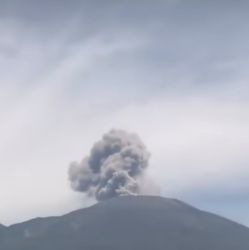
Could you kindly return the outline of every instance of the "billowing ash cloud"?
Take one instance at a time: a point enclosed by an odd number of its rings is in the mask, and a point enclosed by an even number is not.
[[[102,200],[121,195],[138,194],[141,192],[139,179],[143,176],[144,170],[147,168],[150,155],[140,138],[135,134],[120,130],[111,130],[111,131],[103,135],[102,139],[94,144],[89,156],[83,159],[80,163],[74,162],[70,165],[69,172],[69,179],[74,190],[85,193],[90,196],[94,196],[98,200]]]

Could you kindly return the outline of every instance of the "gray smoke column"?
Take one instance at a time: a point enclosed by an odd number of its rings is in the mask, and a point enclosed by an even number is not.
[[[84,158],[80,163],[74,162],[70,165],[69,172],[69,179],[71,183],[71,187],[76,191],[83,192],[90,196],[94,196],[98,200],[103,200],[117,196],[138,194],[141,192],[139,179],[142,177],[145,170],[147,168],[150,155],[140,138],[135,134],[120,130],[111,130],[111,131],[103,135],[102,139],[94,144],[91,150],[90,155]]]

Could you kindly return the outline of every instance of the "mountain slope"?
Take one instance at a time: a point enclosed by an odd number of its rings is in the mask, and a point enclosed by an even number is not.
[[[4,228],[4,237],[0,238],[0,250],[67,250],[71,249],[76,250],[169,250],[249,250],[249,229],[245,227],[215,215],[198,210],[182,202],[176,200],[157,197],[141,196],[127,196],[112,199],[97,204],[89,208],[82,209],[60,217],[40,218],[12,226],[8,228]]]

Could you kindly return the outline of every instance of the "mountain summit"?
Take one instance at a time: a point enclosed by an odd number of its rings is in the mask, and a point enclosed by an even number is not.
[[[223,218],[197,209],[177,200],[158,197],[144,196],[124,196],[101,202],[91,207],[78,210],[60,217],[39,218],[7,227],[0,227],[0,250],[7,250],[118,250],[212,250],[249,250],[249,230],[248,228]]]

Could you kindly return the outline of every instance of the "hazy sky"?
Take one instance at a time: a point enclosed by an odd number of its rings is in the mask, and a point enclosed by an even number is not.
[[[67,171],[70,161],[81,159],[88,154],[93,143],[112,128],[119,128],[138,133],[150,151],[152,156],[147,174],[160,188],[162,195],[182,199],[200,208],[214,212],[249,225],[249,86],[248,82],[249,48],[248,14],[249,2],[224,0],[213,1],[171,0],[127,0],[83,1],[77,0],[0,0],[0,7],[0,176],[0,222],[8,224],[25,220],[34,217],[60,214],[88,205],[90,201],[83,196],[70,190],[67,178]]]

